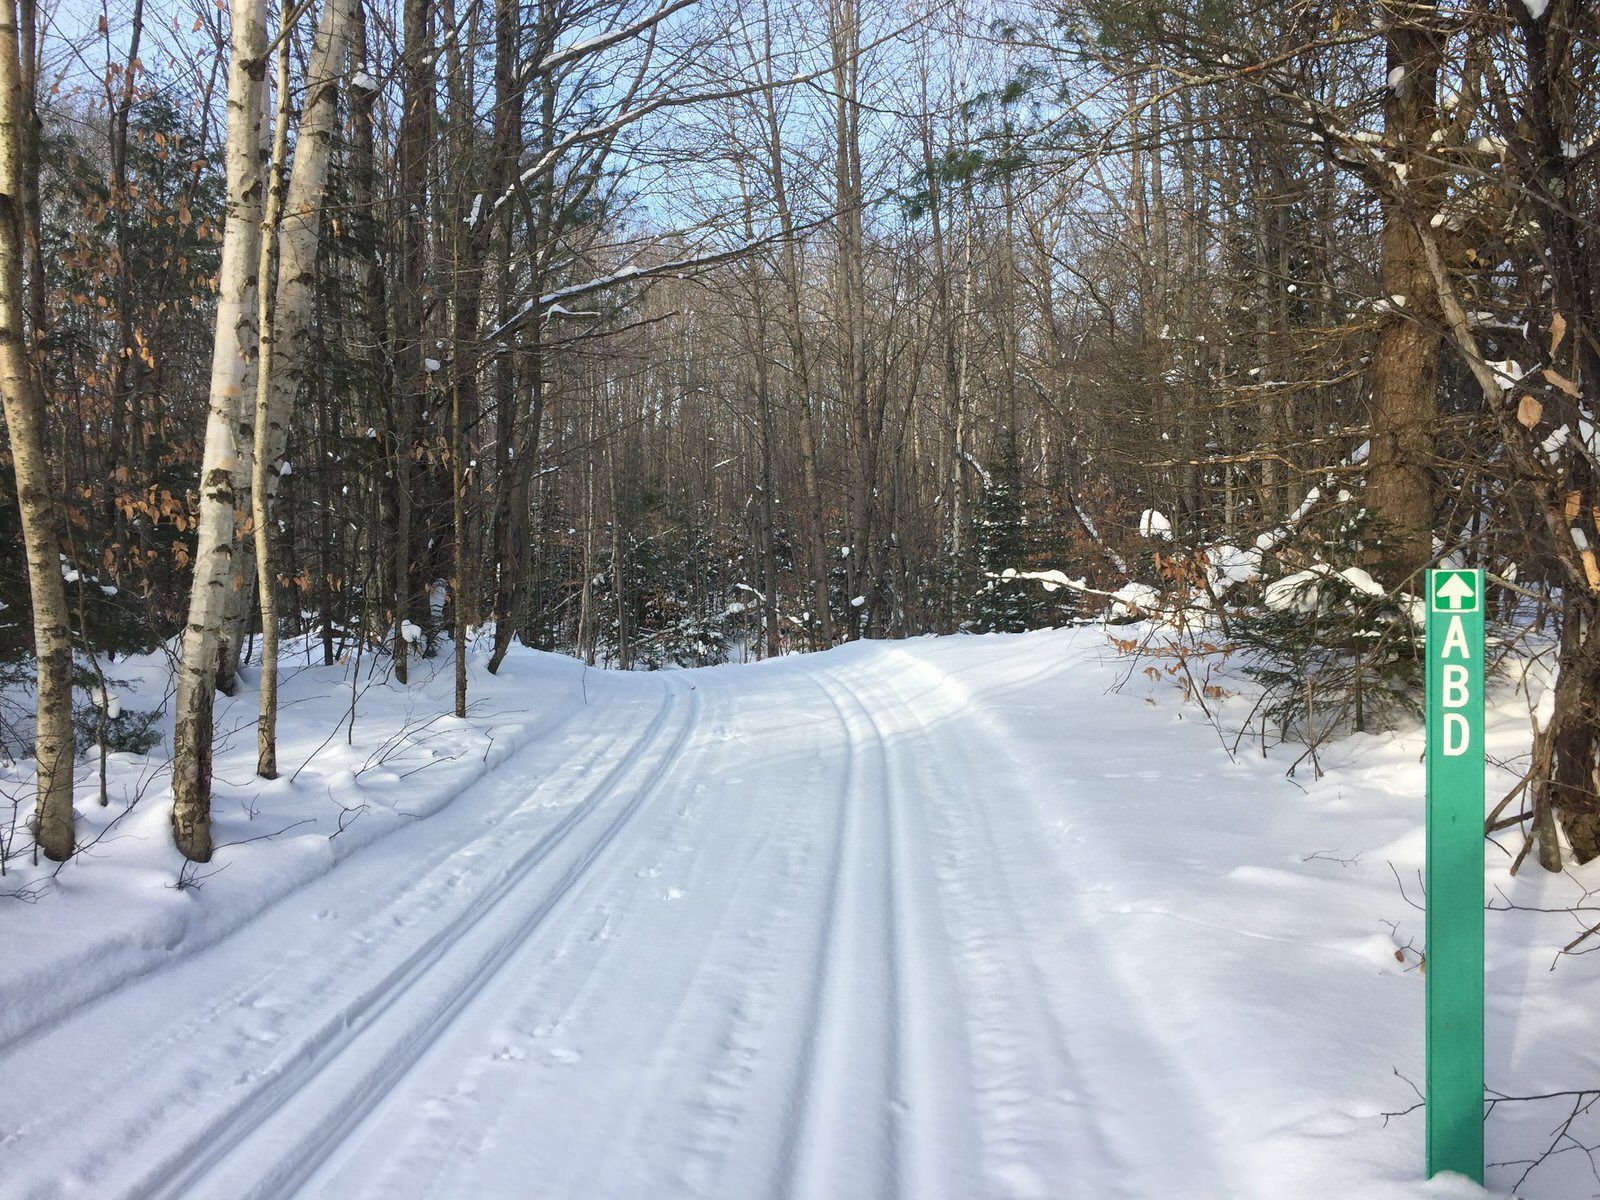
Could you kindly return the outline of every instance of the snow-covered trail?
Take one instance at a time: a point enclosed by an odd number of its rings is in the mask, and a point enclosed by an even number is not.
[[[1418,989],[1381,966],[1386,953],[1338,928],[1371,917],[1366,891],[1317,903],[1335,944],[1287,932],[1305,913],[1263,913],[1244,902],[1230,919],[1170,901],[1173,879],[1199,870],[1221,894],[1236,890],[1237,873],[1197,859],[1148,812],[1152,784],[1283,798],[1280,771],[1230,764],[1210,731],[1105,692],[1112,674],[1056,637],[862,645],[749,667],[641,676],[595,676],[593,701],[430,818],[400,829],[268,908],[219,944],[175,960],[0,1051],[0,1079],[51,1080],[45,1089],[0,1089],[0,1197],[15,1198],[626,1200],[972,1200],[976,1198],[1373,1196],[1405,1176],[1416,1133],[1379,1124],[1390,1054],[1318,1065],[1293,1061],[1306,1044],[1278,988],[1251,993],[1250,955],[1262,948],[1318,989],[1318,972],[1339,986],[1305,1000],[1314,1021],[1359,997],[1365,1022],[1413,1018]],[[1302,810],[1274,815],[1249,804],[1240,815],[1212,812],[1212,833],[1241,871],[1277,837],[1311,839]],[[1307,889],[1318,863],[1299,874],[1268,866],[1275,904]],[[1216,1012],[1232,1006],[1244,1028],[1216,1028]]]

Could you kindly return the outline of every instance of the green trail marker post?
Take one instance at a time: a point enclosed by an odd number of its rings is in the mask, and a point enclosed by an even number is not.
[[[1430,570],[1426,622],[1426,983],[1425,1102],[1427,1175],[1452,1171],[1483,1182],[1484,745],[1483,576],[1479,570]]]

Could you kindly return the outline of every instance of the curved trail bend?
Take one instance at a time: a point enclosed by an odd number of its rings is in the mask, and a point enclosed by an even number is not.
[[[1151,712],[1136,698],[1106,694],[1114,673],[1060,635],[864,644],[746,667],[607,678],[602,696],[440,810],[353,855],[207,949],[186,954],[0,1051],[0,1078],[55,1079],[35,1095],[0,1089],[0,1197],[18,1200],[1041,1200],[1267,1195],[1234,1146],[1225,1062],[1207,1067],[1206,1003],[1226,996],[1234,977],[1207,975],[1241,938],[1223,926],[1203,958],[1189,914],[1159,903],[1182,841],[1123,843],[1128,824],[1151,830]],[[1228,767],[1207,730],[1168,730],[1195,787]],[[57,1071],[91,1047],[93,1069]]]

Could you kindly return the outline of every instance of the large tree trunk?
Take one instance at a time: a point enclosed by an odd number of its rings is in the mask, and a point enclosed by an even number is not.
[[[1566,148],[1573,144],[1581,90],[1571,66],[1575,32],[1580,26],[1577,0],[1557,0],[1537,14],[1525,5],[1512,10],[1524,40],[1527,61],[1526,146],[1522,168],[1545,242],[1544,260],[1549,273],[1552,335],[1559,319],[1566,330],[1550,344],[1551,370],[1571,383],[1571,391],[1557,387],[1545,398],[1545,420],[1553,428],[1583,428],[1600,374],[1600,344],[1594,336],[1600,317],[1600,291],[1595,288],[1594,238],[1585,231],[1588,213],[1572,202],[1577,164]],[[1595,704],[1600,692],[1600,587],[1585,553],[1600,539],[1600,478],[1589,455],[1567,451],[1563,471],[1545,501],[1553,542],[1568,564],[1569,586],[1564,589],[1554,708],[1547,730],[1551,753],[1534,761],[1549,763],[1549,780],[1534,783],[1535,807],[1559,821],[1578,864],[1600,857],[1600,717]],[[1559,870],[1561,856],[1549,819],[1536,827],[1541,865]],[[1530,433],[1533,440],[1544,436],[1542,425]]]
[[[1385,103],[1385,135],[1393,161],[1407,166],[1403,189],[1383,189],[1383,224],[1380,251],[1380,278],[1386,309],[1378,335],[1372,374],[1370,442],[1365,499],[1381,540],[1372,557],[1386,586],[1421,588],[1418,576],[1433,558],[1434,492],[1432,472],[1442,315],[1415,222],[1437,212],[1442,197],[1438,167],[1432,163],[1430,139],[1438,127],[1437,94],[1442,45],[1431,6],[1396,6],[1385,13],[1391,24],[1388,47],[1389,86]]]
[[[542,321],[536,319],[515,335],[528,386],[528,408],[515,407],[502,487],[506,491],[505,515],[498,555],[498,583],[495,600],[497,631],[490,669],[497,671],[509,651],[523,605],[530,513],[544,414],[551,402],[554,379],[549,375],[551,346]],[[508,139],[501,161],[506,171],[502,181],[508,183],[521,143],[523,105],[530,95],[534,100],[533,158],[547,165],[521,184],[533,196],[526,206],[525,288],[532,297],[541,296],[551,281],[551,269],[562,229],[581,205],[582,190],[562,203],[554,173],[554,150],[559,134],[558,107],[560,79],[549,70],[541,70],[519,91],[497,75],[496,88],[509,87],[508,95],[518,95],[514,108],[509,102],[496,112],[508,119],[503,134]],[[561,9],[549,0],[540,0],[534,11],[528,57],[536,63],[553,53],[562,30]],[[503,133],[497,125],[496,141]]]
[[[0,384],[13,462],[28,570],[37,672],[35,751],[38,789],[33,833],[39,849],[54,862],[66,859],[74,848],[73,783],[74,739],[71,717],[71,636],[61,564],[56,502],[45,446],[43,403],[24,325],[24,283],[26,199],[30,190],[24,175],[26,133],[22,113],[22,84],[15,0],[6,0],[0,8]]]
[[[395,436],[392,468],[395,476],[395,525],[393,547],[393,627],[392,648],[395,678],[404,685],[408,676],[408,646],[404,632],[415,592],[412,582],[412,552],[414,495],[417,473],[414,459],[416,419],[428,386],[423,350],[426,269],[428,172],[434,108],[434,57],[429,0],[405,0],[403,11],[402,93],[397,166],[399,202],[397,287],[394,308],[394,384]]]
[[[452,239],[455,294],[452,340],[451,444],[454,536],[454,625],[457,716],[465,717],[467,683],[466,652],[468,597],[476,597],[467,580],[466,456],[470,448],[463,446],[465,421],[475,422],[480,408],[478,378],[481,356],[479,337],[484,277],[493,234],[509,217],[509,208],[484,211],[482,196],[501,197],[507,192],[520,140],[522,105],[516,78],[520,71],[516,9],[513,0],[496,0],[493,19],[495,48],[493,133],[479,198],[467,203],[470,188],[458,192]],[[472,99],[459,61],[451,60],[450,93],[456,129],[462,140],[456,158],[459,165],[471,162]],[[496,592],[497,633],[491,669],[497,671],[509,646],[511,597],[516,580],[506,578],[508,564],[502,560]],[[499,412],[502,439],[521,422],[510,420],[509,404]],[[499,625],[501,605],[507,610],[504,635]],[[496,552],[505,550],[505,542],[497,540]],[[511,462],[512,470],[522,470],[523,463]],[[512,398],[502,393],[502,403]]]
[[[277,231],[279,254],[270,341],[264,343],[256,401],[255,456],[252,498],[262,630],[260,713],[258,727],[258,774],[267,779],[276,777],[275,730],[277,678],[277,630],[271,528],[272,505],[281,477],[291,412],[309,361],[306,343],[314,298],[323,201],[335,121],[339,73],[345,63],[352,0],[325,0],[307,73],[306,88],[292,168]]]
[[[493,552],[497,564],[491,604],[495,633],[488,670],[497,673],[515,638],[517,598],[520,593],[523,539],[518,535],[526,516],[526,490],[513,484],[514,474],[526,479],[530,468],[519,440],[527,419],[518,411],[514,350],[504,346],[495,362],[496,478],[499,494],[494,497]],[[495,0],[494,127],[494,160],[491,171],[491,196],[503,195],[522,143],[523,93],[516,80],[520,72],[517,9],[514,0]],[[501,253],[497,268],[496,307],[499,322],[509,319],[508,303],[512,248],[510,213],[482,218],[484,238],[492,228],[498,230]],[[523,512],[514,511],[517,496],[522,496]],[[537,449],[537,429],[532,448]]]
[[[266,46],[265,0],[236,0],[231,10],[231,58],[228,87],[226,150],[227,192],[207,421],[201,468],[196,551],[188,616],[183,632],[177,681],[173,774],[173,829],[179,849],[190,859],[204,862],[210,858],[209,803],[213,696],[219,661],[219,643],[232,590],[241,412],[257,338],[254,307],[263,182],[258,152]]]
[[[1595,703],[1600,691],[1600,627],[1594,593],[1573,589],[1563,612],[1557,677],[1551,722],[1543,732],[1550,742],[1548,755],[1537,746],[1534,762],[1549,762],[1549,781],[1537,780],[1532,792],[1539,815],[1552,814],[1566,834],[1575,861],[1582,865],[1600,856],[1600,804],[1596,797],[1596,746],[1600,726]],[[1553,871],[1560,869],[1560,850],[1548,821],[1536,823],[1540,864]]]
[[[250,519],[236,521],[231,577],[225,602],[225,613],[218,641],[218,656],[215,690],[230,696],[235,695],[243,651],[258,613],[254,531]],[[247,516],[253,512],[252,494],[254,474],[255,398],[259,385],[259,375],[250,375],[245,382],[246,399],[239,404],[236,460],[232,476],[236,511]],[[281,179],[267,179],[267,165],[273,161],[274,121],[267,119],[267,108],[273,103],[272,90],[264,85],[258,88],[259,113],[255,125],[257,139],[256,162],[264,195],[256,201],[258,225],[265,205],[266,189],[281,186]],[[255,337],[250,350],[248,370],[259,371],[259,341],[263,332],[258,319],[253,326]],[[253,290],[265,284],[259,270],[260,230],[256,231]],[[264,59],[259,70],[264,81],[267,67]]]

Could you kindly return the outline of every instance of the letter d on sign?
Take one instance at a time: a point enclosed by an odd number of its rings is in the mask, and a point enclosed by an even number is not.
[[[1484,898],[1483,579],[1479,571],[1450,570],[1429,572],[1426,641],[1426,1088],[1426,1147],[1428,1175],[1450,1170],[1483,1182],[1483,902]]]

